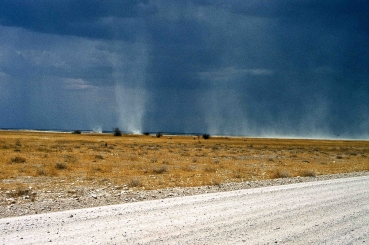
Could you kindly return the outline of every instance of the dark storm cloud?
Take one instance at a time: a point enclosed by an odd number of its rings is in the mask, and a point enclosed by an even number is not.
[[[206,27],[194,20],[183,19],[172,21],[164,20],[159,23],[149,24],[151,39],[151,46],[154,47],[152,51],[152,64],[150,67],[152,78],[148,86],[153,86],[159,88],[165,87],[182,88],[195,88],[199,85],[194,80],[197,72],[206,69],[207,65],[211,64],[216,57],[206,46],[204,39],[206,39]]]
[[[339,27],[335,24],[345,22],[345,18],[354,18],[360,21],[359,22],[367,25],[369,21],[365,17],[367,12],[366,11],[369,5],[367,1],[362,0],[350,1],[345,0],[331,1],[305,0],[300,1],[288,0],[277,0],[271,2],[267,0],[253,0],[251,1],[227,1],[227,5],[224,1],[224,6],[227,6],[232,12],[245,15],[269,18],[279,18],[283,20],[294,20],[300,23],[308,21],[320,22],[322,24],[329,24],[335,27]]]
[[[367,16],[369,5],[366,1],[267,0],[243,1],[174,0],[120,1],[99,0],[83,1],[15,1],[0,1],[0,88],[7,88],[7,92],[0,93],[1,102],[11,100],[19,112],[14,118],[25,125],[56,125],[63,121],[63,128],[73,125],[80,128],[100,126],[107,130],[116,125],[131,131],[153,131],[206,132],[213,134],[278,135],[313,137],[352,137],[363,138],[369,136],[369,118],[368,114],[369,94],[369,20]],[[9,114],[9,110],[3,106],[0,112]]]
[[[216,128],[215,132],[227,133],[239,131],[243,128],[234,129],[231,125],[243,120],[248,122],[244,133],[263,132],[282,134],[286,132],[297,135],[324,134],[333,136],[354,134],[353,124],[359,126],[358,118],[365,111],[362,101],[367,101],[369,88],[367,81],[369,63],[368,58],[368,35],[366,27],[368,23],[364,9],[368,10],[368,4],[364,2],[341,1],[337,3],[310,1],[246,1],[194,1],[198,6],[213,7],[214,12],[209,11],[203,18],[195,18],[196,14],[191,15],[190,21],[187,20],[191,7],[184,8],[182,18],[166,21],[166,26],[175,26],[168,32],[153,31],[152,36],[157,37],[154,59],[153,71],[162,71],[154,75],[154,88],[158,84],[162,87],[170,87],[178,89],[193,88],[203,92],[200,96],[205,97],[213,90],[213,95],[203,102],[207,107],[198,109],[198,101],[192,99],[181,103],[171,100],[177,109],[186,114],[189,107],[202,112],[202,117],[222,118],[218,122],[227,118],[228,123]],[[166,100],[164,95],[152,101],[160,108],[165,108]],[[214,106],[216,98],[224,101],[223,105]],[[235,109],[224,100],[238,104]],[[191,30],[186,33],[182,26]],[[192,13],[198,11],[195,7]]]
[[[151,14],[155,12],[155,8],[148,5],[148,1],[143,0],[139,1],[99,0],[77,1],[69,0],[64,1],[46,0],[25,1],[19,0],[5,0],[0,2],[0,24],[7,26],[20,27],[34,31],[45,33],[49,33],[63,35],[72,35],[92,38],[111,39],[129,39],[133,38],[137,29],[143,27],[134,22],[130,21],[130,19]]]

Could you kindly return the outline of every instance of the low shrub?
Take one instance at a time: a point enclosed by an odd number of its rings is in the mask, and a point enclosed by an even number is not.
[[[36,172],[37,176],[46,176],[47,175],[47,171],[43,168],[39,168],[39,170],[38,168]]]
[[[217,169],[210,166],[205,166],[203,170],[206,172],[213,173],[217,171]]]
[[[67,164],[65,163],[56,163],[55,166],[56,169],[62,170],[67,169]]]
[[[158,132],[157,134],[156,132],[156,137],[160,138],[160,136],[161,138],[163,134],[161,133],[163,132]]]
[[[26,159],[24,157],[16,156],[11,159],[11,163],[25,163],[26,161]]]
[[[242,178],[242,173],[241,169],[236,169],[238,170],[234,171],[233,176],[234,178],[238,178],[238,179]]]
[[[73,134],[81,134],[81,131],[80,130],[76,130],[71,133]]]
[[[11,190],[13,191],[7,193],[7,196],[11,197],[16,198],[24,196],[28,196],[31,195],[31,199],[31,201],[35,201],[33,199],[35,198],[36,194],[37,193],[31,193],[31,190],[24,186],[20,186],[20,185],[15,188],[17,189]]]
[[[201,136],[205,139],[209,139],[210,137],[210,135],[208,134],[204,134]]]
[[[274,175],[274,178],[286,178],[291,177],[291,175],[289,171],[281,169],[280,169],[276,171]]]
[[[300,175],[304,177],[316,177],[316,172],[313,170],[303,170]]]
[[[142,182],[137,178],[132,178],[128,183],[128,187],[138,187],[142,186]]]
[[[168,170],[166,166],[161,166],[161,167],[153,169],[152,172],[155,174],[162,174],[166,172],[168,171],[166,170]]]
[[[95,155],[95,159],[103,160],[105,158],[101,155]]]
[[[210,183],[214,186],[221,187],[221,181],[217,180],[212,180],[212,183]]]
[[[121,130],[117,127],[113,129],[114,135],[115,136],[122,136],[122,134]]]

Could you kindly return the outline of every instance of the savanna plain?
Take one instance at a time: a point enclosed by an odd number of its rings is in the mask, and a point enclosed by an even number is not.
[[[278,139],[239,137],[212,137],[205,139],[200,136],[178,136],[164,135],[160,138],[153,135],[131,135],[115,136],[108,134],[87,133],[83,134],[17,131],[0,131],[0,193],[7,198],[0,199],[0,206],[6,206],[10,203],[39,201],[40,193],[45,191],[52,192],[63,190],[75,190],[81,187],[97,189],[110,187],[121,190],[139,191],[181,187],[218,186],[228,183],[294,177],[313,177],[321,175],[369,171],[369,141],[353,140]],[[75,195],[75,191],[70,191],[69,195]]]

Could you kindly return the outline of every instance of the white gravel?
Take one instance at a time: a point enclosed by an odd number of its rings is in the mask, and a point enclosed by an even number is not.
[[[0,219],[0,244],[7,244],[365,244],[369,243],[369,176],[355,177],[257,188],[155,200],[92,208]]]

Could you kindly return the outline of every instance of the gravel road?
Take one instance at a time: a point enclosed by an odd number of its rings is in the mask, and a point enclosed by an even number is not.
[[[34,215],[0,219],[0,244],[7,244],[365,244],[369,243],[369,175],[360,177],[346,178],[249,189],[147,201],[100,207]]]

